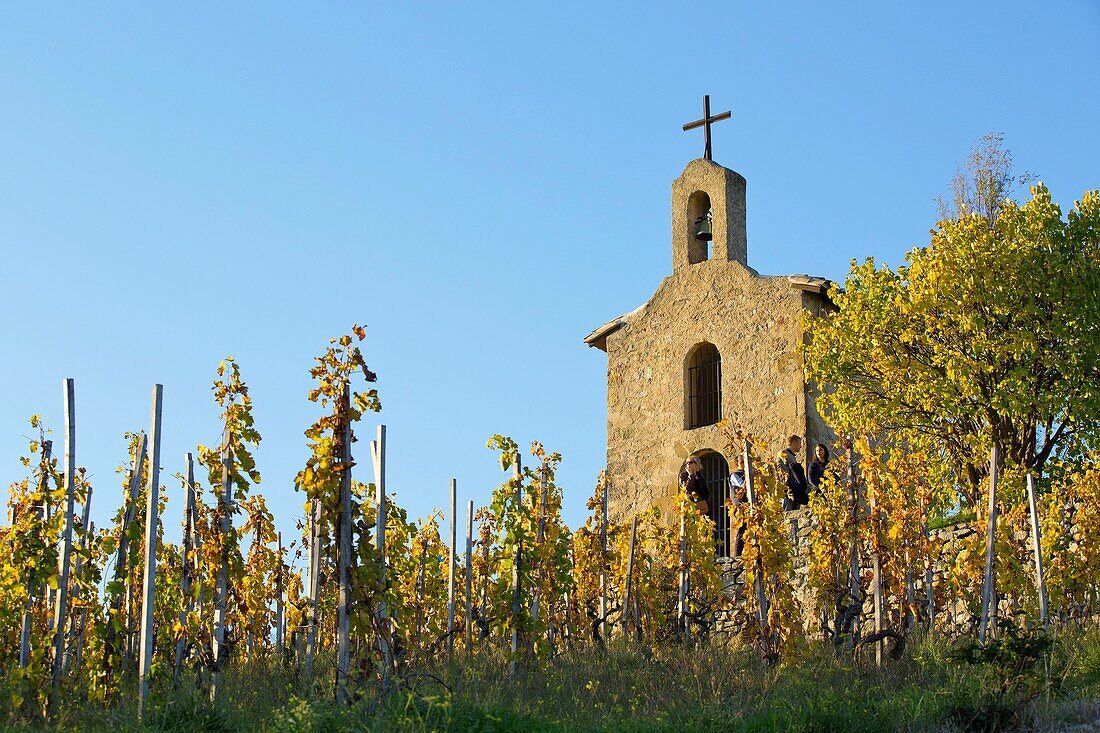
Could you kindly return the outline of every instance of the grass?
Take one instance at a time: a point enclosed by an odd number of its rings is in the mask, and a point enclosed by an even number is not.
[[[954,525],[973,522],[977,515],[975,510],[971,509],[959,509],[954,512],[943,516],[934,516],[929,519],[928,525],[930,531],[933,531]]]
[[[903,658],[883,668],[833,658],[826,648],[811,649],[797,662],[768,668],[751,651],[717,643],[649,649],[618,644],[604,650],[576,650],[520,670],[512,679],[504,655],[489,653],[420,669],[384,693],[371,682],[350,706],[332,703],[331,676],[318,672],[329,684],[302,685],[290,671],[263,662],[227,671],[219,700],[213,703],[190,682],[158,690],[151,699],[143,725],[137,722],[132,699],[108,707],[74,698],[67,700],[49,727],[9,718],[2,731],[170,731],[324,733],[328,731],[468,731],[490,733],[528,731],[639,731],[645,733],[700,731],[992,731],[1019,728],[1047,730],[1100,718],[1100,633],[1063,632],[1039,661],[1018,674],[1001,663],[963,663],[945,640],[916,640]]]

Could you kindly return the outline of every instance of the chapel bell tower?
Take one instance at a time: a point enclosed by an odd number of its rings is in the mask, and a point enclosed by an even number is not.
[[[739,174],[704,158],[692,160],[673,184],[671,197],[673,274],[709,260],[736,261],[747,267],[746,211],[746,179]]]
[[[704,157],[691,161],[672,186],[672,231],[673,273],[677,274],[692,266],[709,260],[736,261],[747,268],[746,213],[745,200],[746,182],[742,175],[712,162],[711,124],[731,118],[731,112],[727,111],[711,116],[708,94],[703,97],[703,118],[683,125],[684,131],[700,128],[704,131]]]

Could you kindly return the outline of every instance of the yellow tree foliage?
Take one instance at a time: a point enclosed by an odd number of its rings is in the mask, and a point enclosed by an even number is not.
[[[1100,192],[1086,192],[1065,219],[1044,185],[1037,185],[1023,206],[1006,199],[993,222],[975,213],[941,221],[932,232],[931,243],[906,254],[906,264],[894,270],[870,260],[852,266],[844,284],[829,291],[837,309],[820,318],[807,318],[806,368],[809,379],[821,387],[819,402],[832,427],[842,434],[878,436],[881,441],[925,451],[962,490],[963,498],[976,505],[987,470],[990,446],[999,445],[1006,464],[1041,470],[1051,457],[1081,455],[1100,441],[1100,391],[1095,388],[1100,362]]]
[[[1081,620],[1092,619],[1100,609],[1100,497],[1100,454],[1084,464],[1068,471],[1052,485],[1044,497],[1041,507],[1043,551],[1046,562],[1047,587],[1053,615]]]

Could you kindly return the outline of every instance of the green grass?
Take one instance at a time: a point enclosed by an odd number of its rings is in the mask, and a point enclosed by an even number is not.
[[[903,658],[881,669],[869,664],[835,659],[826,648],[811,650],[801,659],[776,668],[764,665],[751,651],[714,643],[652,650],[617,644],[602,652],[592,649],[572,651],[525,668],[510,679],[506,657],[495,653],[419,669],[384,692],[373,682],[361,688],[351,706],[333,703],[330,670],[319,668],[319,681],[307,688],[289,670],[263,663],[227,670],[220,698],[214,703],[189,680],[175,688],[160,686],[151,698],[143,725],[137,722],[132,698],[107,707],[73,697],[65,701],[51,726],[8,718],[0,730],[104,731],[171,731],[323,733],[327,731],[471,731],[488,733],[522,731],[639,731],[643,732],[732,731],[986,731],[1019,728],[1056,730],[1059,725],[1096,720],[1100,711],[1100,633],[1062,633],[1041,663],[1014,677],[1000,664],[969,664],[953,658],[947,641],[914,641]]]
[[[928,524],[929,530],[933,531],[954,525],[973,522],[976,518],[976,513],[974,509],[960,510],[944,516],[934,516],[930,518]]]

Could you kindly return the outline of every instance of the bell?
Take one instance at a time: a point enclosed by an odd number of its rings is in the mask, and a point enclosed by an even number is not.
[[[711,221],[709,214],[698,218],[695,222],[695,239],[702,241],[712,241]]]

